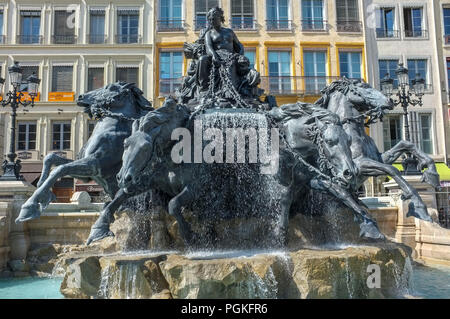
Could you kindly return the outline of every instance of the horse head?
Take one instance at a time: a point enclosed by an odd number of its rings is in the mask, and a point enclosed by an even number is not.
[[[133,83],[129,83],[120,81],[120,82],[113,83],[101,88],[97,89],[81,95],[77,98],[77,105],[85,108],[84,112],[88,114],[91,118],[93,117],[99,119],[104,117],[108,111],[112,113],[121,113],[132,118],[138,118],[153,110],[149,101],[143,97],[143,92]]]
[[[335,179],[342,187],[349,188],[354,188],[356,184],[356,178],[358,174],[357,168],[352,159],[352,153],[350,148],[352,141],[351,137],[347,135],[338,117],[332,114],[321,119],[314,117],[314,124],[307,130],[307,134],[310,139],[317,147],[318,156],[317,163],[321,172]]]
[[[132,133],[124,142],[124,152],[122,158],[122,167],[117,176],[119,187],[126,190],[142,183],[145,178],[153,176],[155,171],[153,166],[161,161],[162,157],[170,153],[171,139],[172,131],[178,127],[182,127],[188,117],[188,114],[185,108],[177,104],[175,100],[171,98],[167,98],[162,107],[154,111],[150,112],[144,117],[139,120],[134,121]]]
[[[346,99],[345,105],[348,105],[354,109],[359,113],[363,115],[361,118],[365,116],[370,116],[369,124],[373,122],[377,119],[382,119],[383,116],[386,110],[392,110],[394,105],[391,99],[387,97],[381,92],[375,89],[368,84],[359,80],[350,80],[344,77],[345,78],[335,81],[321,91],[322,97],[315,103],[334,112],[340,114],[339,110],[340,104],[333,100],[333,94],[337,92],[342,94]],[[344,123],[349,119],[343,119]]]

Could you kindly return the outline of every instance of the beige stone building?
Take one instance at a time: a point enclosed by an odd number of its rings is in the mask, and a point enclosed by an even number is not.
[[[144,0],[119,1],[77,0],[40,1],[15,0],[13,1],[0,1],[0,76],[7,79],[6,88],[9,88],[7,69],[15,61],[19,61],[24,70],[24,78],[35,72],[41,80],[39,99],[34,108],[26,110],[20,107],[17,125],[17,152],[23,164],[22,172],[29,182],[36,182],[42,165],[42,160],[49,152],[57,152],[68,158],[73,159],[86,141],[94,125],[75,103],[76,97],[80,94],[118,80],[136,82],[146,95],[151,97],[153,90],[153,25],[152,2]],[[74,186],[72,179],[64,179],[53,189],[62,202],[69,199]],[[6,108],[1,115],[0,135],[6,150],[9,147],[10,116]]]

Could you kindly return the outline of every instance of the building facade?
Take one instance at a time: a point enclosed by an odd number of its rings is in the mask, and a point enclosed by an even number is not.
[[[183,43],[196,41],[200,31],[206,24],[206,14],[211,7],[220,6],[225,12],[225,26],[233,28],[245,48],[246,55],[255,69],[261,73],[262,79],[261,87],[268,94],[275,95],[279,105],[300,100],[307,101],[315,101],[320,90],[328,83],[342,75],[352,78],[366,78],[366,59],[362,4],[362,0],[193,0],[155,0],[154,6],[155,36],[155,65],[153,76],[157,79],[154,89],[155,103],[160,103],[164,96],[171,93],[179,83],[179,75],[185,72],[187,65],[182,53]]]
[[[418,74],[426,80],[426,88],[422,106],[409,106],[409,118],[411,141],[420,149],[431,156],[438,165],[438,171],[444,172],[443,177],[447,178],[448,169],[445,165],[449,160],[448,101],[448,86],[446,78],[448,75],[444,67],[446,63],[443,30],[445,9],[439,1],[404,0],[400,1],[382,0],[365,1],[364,22],[366,26],[366,44],[368,55],[368,83],[381,90],[380,80],[387,74],[393,79],[396,87],[396,76],[395,71],[399,62],[408,68],[411,82]],[[394,110],[390,111],[383,121],[371,126],[370,133],[381,152],[387,151],[405,137],[403,110],[398,105]]]
[[[41,1],[37,0],[29,1],[16,0],[0,2],[0,76],[6,79],[5,88],[9,87],[7,69],[15,61],[19,61],[24,70],[23,80],[34,72],[42,79],[38,100],[34,108],[19,109],[17,125],[17,152],[23,166],[22,173],[29,182],[35,183],[40,174],[43,158],[51,152],[56,152],[72,160],[87,140],[95,125],[75,103],[77,96],[86,92],[119,80],[137,83],[148,97],[153,90],[152,68],[153,58],[153,23],[150,2],[143,0],[121,1],[75,0]],[[67,201],[70,197],[74,184],[73,179],[64,179],[53,189],[61,201]],[[9,149],[10,115],[3,109],[1,130],[5,149]]]

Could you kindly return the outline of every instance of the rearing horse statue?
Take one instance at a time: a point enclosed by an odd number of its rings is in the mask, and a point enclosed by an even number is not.
[[[358,169],[357,188],[361,187],[368,177],[375,176],[389,175],[397,182],[403,192],[402,200],[411,199],[407,216],[412,216],[427,221],[433,221],[428,213],[427,208],[417,191],[405,181],[399,170],[392,165],[399,156],[406,152],[412,153],[419,161],[419,169],[428,168],[423,175],[423,180],[436,188],[439,187],[439,177],[434,162],[430,157],[420,150],[411,142],[401,141],[389,151],[380,153],[374,141],[365,131],[365,117],[370,116],[369,124],[383,117],[386,110],[392,110],[394,106],[391,100],[369,85],[360,81],[354,81],[345,78],[334,82],[322,90],[322,96],[315,104],[331,111],[338,115],[340,119],[344,124],[344,128],[347,134],[352,137],[351,149],[353,159]]]
[[[105,191],[112,199],[119,190],[116,176],[120,169],[122,164],[121,156],[124,150],[124,140],[131,134],[133,121],[140,118],[153,109],[149,101],[143,97],[143,92],[132,83],[118,82],[82,95],[78,99],[77,104],[85,109],[85,113],[99,120],[91,136],[78,155],[76,160],[67,159],[52,153],[46,156],[41,177],[38,183],[38,188],[22,207],[16,222],[22,222],[38,218],[47,207],[51,201],[55,199],[55,195],[51,192],[51,188],[58,179],[66,176],[70,176],[83,180],[93,180],[103,187]],[[58,167],[50,172],[52,166]]]

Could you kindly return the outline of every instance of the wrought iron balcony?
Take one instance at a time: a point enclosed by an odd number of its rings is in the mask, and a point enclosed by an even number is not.
[[[53,35],[52,40],[54,41],[51,43],[56,44],[76,44],[77,42],[77,36],[75,35]]]
[[[292,20],[282,19],[279,19],[275,20],[266,20],[266,27],[268,31],[291,31],[292,29]]]
[[[376,37],[379,38],[399,38],[399,31],[397,30],[378,29],[377,29],[376,30]]]
[[[287,95],[320,95],[320,91],[326,86],[330,84],[331,82],[340,79],[336,76],[262,76],[261,81],[260,88],[264,89],[266,94],[276,95],[280,96]]]
[[[358,21],[340,20],[338,20],[337,23],[337,31],[340,32],[351,32],[358,33],[362,32],[362,22]]]
[[[157,21],[157,31],[160,32],[180,31],[184,31],[185,29],[185,24],[184,20],[180,19],[162,19]]]
[[[43,36],[39,35],[18,35],[17,38],[17,43],[20,44],[42,44],[43,42]]]
[[[445,45],[450,44],[450,35],[445,35],[444,38],[444,43],[447,44]]]
[[[301,20],[302,30],[303,31],[318,32],[323,31],[327,31],[328,29],[328,25],[326,20],[320,19],[307,19],[305,20]]]
[[[142,36],[137,34],[123,34],[121,35],[116,35],[115,39],[115,43],[118,44],[141,44],[142,42]]]
[[[181,78],[176,78],[160,79],[159,82],[159,91],[160,95],[165,95],[174,94],[176,90],[176,89],[180,87],[183,81],[183,77],[179,77]]]
[[[405,30],[405,37],[408,38],[424,38],[428,37],[428,31],[426,30]]]
[[[251,17],[232,17],[230,20],[230,25],[232,29],[237,30],[256,30],[256,19],[255,19]]]
[[[107,36],[103,34],[90,34],[87,36],[89,44],[105,44],[107,41]]]

